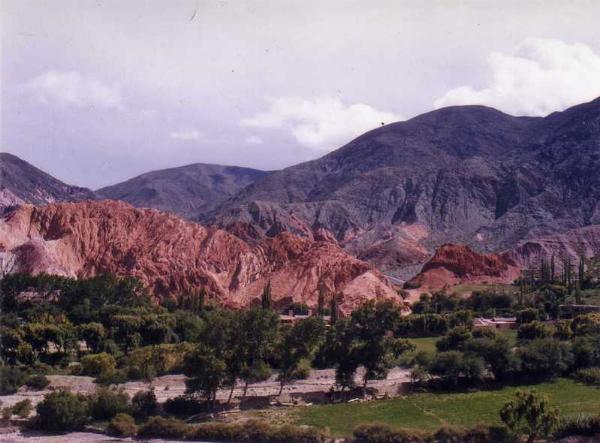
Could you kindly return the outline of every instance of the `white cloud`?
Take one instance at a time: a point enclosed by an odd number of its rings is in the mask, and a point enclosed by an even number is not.
[[[42,103],[47,104],[55,104],[64,107],[81,107],[118,108],[122,107],[122,98],[118,88],[106,84],[95,78],[83,75],[75,71],[64,72],[54,71],[48,71],[32,79],[25,84],[25,89],[29,94]]]
[[[322,152],[331,150],[359,135],[382,124],[402,120],[401,116],[388,112],[377,110],[366,104],[359,104],[345,105],[340,99],[329,97],[321,97],[310,99],[306,99],[299,97],[280,97],[275,99],[271,99],[268,110],[244,119],[240,122],[241,126],[265,129],[278,129],[283,128],[289,131],[299,144],[314,150]]]
[[[529,38],[524,41],[513,54],[494,52],[490,54],[487,60],[493,75],[490,85],[481,89],[466,85],[453,89],[434,102],[434,107],[438,108],[451,105],[480,104],[491,106],[512,114],[542,116],[600,96],[600,56],[589,47],[581,43],[569,44],[559,40]]]
[[[259,145],[263,143],[263,141],[260,137],[253,135],[246,137],[245,142],[250,145]]]
[[[186,131],[176,131],[169,133],[170,137],[177,140],[191,141],[203,139],[205,135],[201,132],[196,130],[188,130]]]

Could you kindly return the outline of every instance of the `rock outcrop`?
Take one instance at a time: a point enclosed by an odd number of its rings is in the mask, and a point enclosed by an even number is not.
[[[506,256],[497,254],[481,254],[464,245],[445,244],[440,247],[433,256],[423,267],[420,273],[408,282],[407,286],[413,288],[418,287],[421,291],[426,290],[433,291],[463,283],[508,283],[518,278],[521,269]]]
[[[382,274],[367,263],[351,256],[331,241],[315,241],[286,232],[251,244],[223,230],[206,227],[154,209],[137,209],[126,203],[106,200],[75,203],[50,204],[43,207],[25,205],[8,212],[0,221],[0,254],[5,272],[51,273],[75,277],[84,277],[107,273],[137,277],[156,298],[187,293],[202,286],[215,301],[225,306],[240,307],[257,303],[264,286],[271,281],[275,306],[286,307],[295,301],[315,305],[319,285],[323,285],[329,293],[342,292],[341,309],[347,312],[367,299],[379,297],[398,300],[396,293]]]

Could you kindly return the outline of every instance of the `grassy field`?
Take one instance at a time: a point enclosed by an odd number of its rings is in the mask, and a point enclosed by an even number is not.
[[[435,343],[442,337],[421,337],[417,338],[411,338],[410,341],[416,345],[416,351],[422,351],[433,352],[436,350]],[[508,338],[513,345],[516,344],[517,336],[517,330],[498,330],[495,332],[499,335],[502,335]]]
[[[475,291],[483,291],[504,292],[510,294],[514,294],[518,293],[518,288],[512,285],[499,283],[497,284],[478,284],[464,283],[451,288],[450,292],[455,293],[461,296],[466,296],[470,294]]]
[[[560,379],[554,382],[540,384],[533,386],[507,387],[502,389],[462,393],[431,393],[413,394],[395,399],[362,403],[350,403],[308,407],[295,410],[292,418],[296,423],[329,428],[335,436],[349,436],[356,425],[363,423],[381,422],[411,430],[432,431],[443,425],[467,427],[482,423],[492,424],[499,423],[499,410],[520,389],[534,388],[548,396],[552,404],[559,406],[564,416],[582,413],[593,414],[600,414],[600,389],[576,383],[568,379]]]

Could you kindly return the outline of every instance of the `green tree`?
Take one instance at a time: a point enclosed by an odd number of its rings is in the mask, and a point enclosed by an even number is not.
[[[218,389],[222,388],[228,380],[227,375],[227,368],[224,360],[216,356],[214,350],[201,343],[193,352],[186,357],[184,364],[184,373],[188,378],[186,381],[186,392],[193,394],[200,393],[207,402],[212,409],[216,401],[216,396]]]
[[[320,284],[318,289],[317,310],[317,315],[322,317],[324,315],[325,305],[325,288],[323,284]]]
[[[304,367],[300,367],[301,363],[311,359],[321,342],[325,329],[325,325],[323,321],[320,317],[311,317],[300,321],[284,332],[280,346],[279,344],[281,354],[279,365],[279,373],[280,389],[279,394],[280,396],[286,383],[305,375]]]
[[[45,396],[43,400],[36,406],[37,415],[36,419],[36,423],[39,428],[46,431],[55,432],[63,432],[81,430],[88,422],[88,404],[84,396],[73,394],[67,391],[55,391]]]
[[[338,364],[338,377],[342,383],[348,383],[353,375],[352,370],[360,366],[364,366],[363,385],[363,392],[366,396],[367,383],[371,379],[382,379],[386,377],[390,367],[392,367],[399,355],[408,350],[415,349],[413,345],[406,340],[393,338],[392,333],[396,328],[401,315],[400,308],[390,301],[377,302],[368,301],[352,313],[349,324],[345,331],[345,336],[342,340],[338,355],[343,361]]]
[[[270,376],[270,368],[267,360],[273,355],[279,331],[279,315],[270,309],[250,309],[240,312],[237,318],[239,330],[244,331],[244,334],[236,334],[235,353],[234,361],[236,366],[240,368],[240,377],[244,382],[243,398],[247,394],[248,384],[264,380]]]
[[[104,327],[101,323],[92,322],[90,323],[81,324],[77,326],[77,334],[79,339],[84,340],[91,351],[95,353],[99,353],[101,351],[102,343],[106,335]]]
[[[262,309],[271,309],[272,302],[271,285],[271,281],[269,280],[263,291],[261,295],[261,305]]]
[[[560,414],[558,408],[550,406],[547,397],[540,395],[534,390],[530,391],[517,391],[515,399],[508,402],[504,405],[500,412],[501,419],[512,432],[519,435],[523,434],[527,436],[527,442],[530,443],[534,441],[539,437],[543,437],[549,435],[557,426],[560,418]]]

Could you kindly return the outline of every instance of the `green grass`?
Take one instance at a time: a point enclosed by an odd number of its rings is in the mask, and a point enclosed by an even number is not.
[[[357,425],[364,423],[381,422],[412,430],[433,431],[444,425],[467,427],[479,424],[500,424],[499,411],[504,404],[513,397],[517,390],[534,388],[538,391],[547,395],[553,405],[560,406],[562,416],[575,415],[579,413],[600,414],[600,389],[580,384],[568,379],[559,379],[554,382],[543,383],[534,386],[506,387],[501,389],[461,393],[428,393],[414,394],[389,400],[306,407],[291,412],[296,423],[321,427],[329,427],[334,436],[348,436]]]
[[[415,351],[417,352],[421,351],[432,352],[436,351],[435,343],[442,337],[420,337],[418,338],[413,338],[409,339],[416,347]],[[517,340],[517,330],[496,330],[496,334],[504,336],[509,340],[512,345],[515,345]]]
[[[515,294],[519,291],[515,286],[508,284],[504,284],[500,283],[496,284],[473,284],[465,283],[454,287],[449,291],[457,294],[461,296],[466,296],[470,294],[475,291],[482,291],[505,292],[509,294]]]

